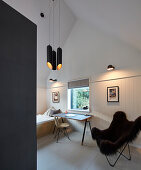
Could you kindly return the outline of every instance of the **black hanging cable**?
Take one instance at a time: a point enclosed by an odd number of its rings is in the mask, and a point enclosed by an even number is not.
[[[52,0],[53,2],[53,7],[52,5],[53,11],[53,51],[54,49],[54,0]]]
[[[49,45],[50,43],[50,21],[51,11],[50,7],[51,9],[51,5],[50,4],[51,4],[50,0],[49,0]]]
[[[60,46],[60,32],[61,34],[60,29],[61,31],[60,26],[60,0],[59,1],[59,48]]]

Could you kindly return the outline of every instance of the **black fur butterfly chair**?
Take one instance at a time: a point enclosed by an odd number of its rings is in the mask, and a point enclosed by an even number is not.
[[[124,112],[120,111],[119,111],[114,114],[113,119],[108,129],[104,130],[100,130],[94,127],[93,129],[92,127],[92,137],[95,141],[96,140],[98,146],[101,152],[101,153],[105,155],[108,162],[110,166],[114,167],[118,160],[119,160],[120,156],[124,156],[126,159],[131,160],[130,150],[129,143],[133,141],[138,135],[141,129],[141,116],[139,117],[134,121],[128,121]],[[116,154],[118,151],[119,155],[116,160],[113,164],[109,161],[108,156]],[[129,157],[126,157],[123,153],[126,147],[128,148],[129,153]],[[119,150],[120,148],[120,152]]]

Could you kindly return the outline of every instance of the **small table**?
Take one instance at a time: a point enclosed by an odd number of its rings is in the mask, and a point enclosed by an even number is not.
[[[92,117],[92,115],[77,114],[75,113],[61,113],[59,114],[55,114],[54,116],[68,119],[76,120],[81,121],[85,121],[85,123],[83,133],[81,145],[83,145],[85,134],[87,122],[89,124],[90,130],[91,132],[91,127],[90,120]]]

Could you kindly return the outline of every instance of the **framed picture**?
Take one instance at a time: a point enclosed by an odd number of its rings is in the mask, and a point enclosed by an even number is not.
[[[52,92],[52,102],[55,103],[59,103],[60,101],[60,96],[59,92]]]
[[[112,87],[107,87],[107,102],[119,102],[119,86],[114,86]]]

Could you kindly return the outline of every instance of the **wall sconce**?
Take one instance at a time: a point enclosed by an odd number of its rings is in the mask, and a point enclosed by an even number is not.
[[[57,79],[49,79],[49,82],[57,82]]]
[[[110,71],[115,69],[116,68],[112,65],[108,65],[107,70]]]

